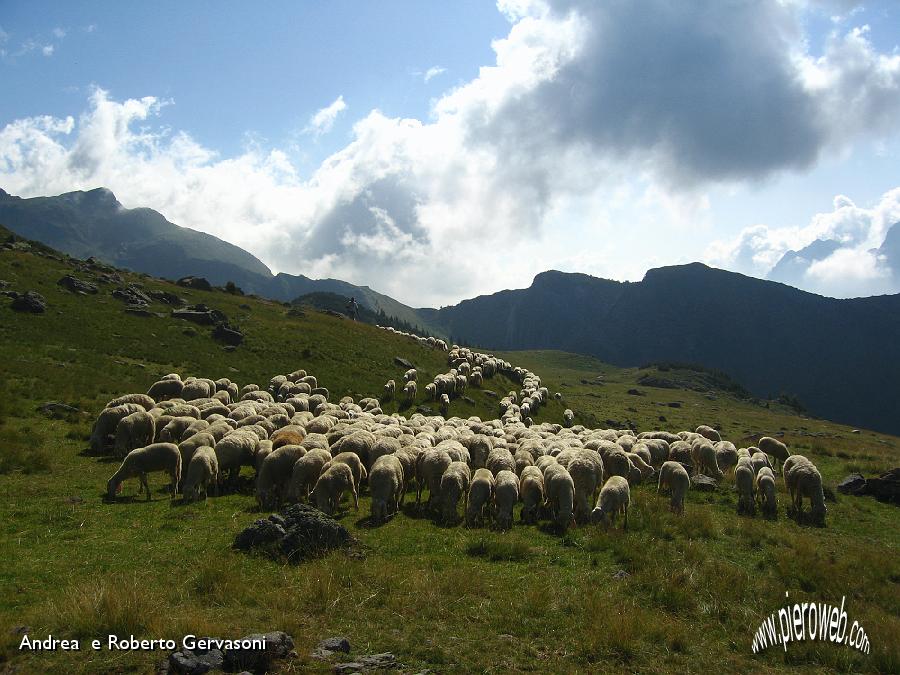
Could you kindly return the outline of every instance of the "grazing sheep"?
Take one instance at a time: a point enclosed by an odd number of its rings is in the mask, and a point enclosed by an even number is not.
[[[330,462],[332,458],[328,451],[320,448],[307,449],[306,454],[298,459],[294,464],[291,477],[286,494],[287,499],[294,502],[304,499],[308,501],[310,492],[319,478],[326,463]]]
[[[442,416],[447,417],[449,414],[450,403],[450,399],[448,394],[441,394],[440,399],[440,411]]]
[[[564,531],[575,524],[573,509],[574,509],[575,490],[574,483],[570,474],[565,468],[558,464],[548,465],[544,473],[545,487],[551,514],[551,518],[555,525]]]
[[[395,380],[391,379],[386,382],[383,388],[382,401],[388,401],[392,399],[395,392],[396,385]]]
[[[137,412],[146,412],[141,405],[130,403],[120,405],[102,410],[93,425],[89,442],[90,452],[94,454],[101,454],[114,439],[113,436],[121,419]]]
[[[296,462],[306,454],[306,449],[299,445],[286,445],[275,448],[273,443],[273,449],[261,462],[256,483],[256,495],[259,505],[263,508],[275,508],[282,498],[282,493],[290,482],[293,474],[293,468]]]
[[[495,477],[502,470],[508,470],[515,473],[516,469],[516,462],[512,454],[506,448],[498,447],[492,450],[489,454],[486,461],[486,468],[490,470]]]
[[[738,494],[737,512],[739,515],[744,514],[755,515],[754,484],[754,473],[751,465],[748,460],[739,460],[734,472],[735,481]]]
[[[156,401],[148,395],[132,393],[134,394],[126,394],[109,401],[104,408],[116,407],[128,403],[140,405],[148,411],[152,408],[156,406]]]
[[[470,484],[466,510],[466,527],[473,527],[483,524],[484,508],[492,500],[495,482],[493,474],[487,469],[482,467],[476,470]]]
[[[487,459],[493,447],[493,442],[492,437],[479,433],[462,440],[462,444],[467,448],[470,454],[471,466],[474,469],[485,468]]]
[[[774,438],[765,436],[759,439],[758,446],[761,451],[775,458],[776,466],[779,462],[782,464],[790,457],[790,453],[784,443]]]
[[[674,461],[665,461],[660,468],[658,487],[658,493],[665,487],[670,491],[671,500],[670,503],[670,509],[673,513],[684,514],[684,502],[685,496],[690,486],[690,477],[682,464]]]
[[[235,482],[242,466],[254,466],[256,452],[260,439],[251,432],[237,430],[228,434],[214,445],[219,467],[219,477],[221,482],[224,474],[227,474],[229,482]]]
[[[494,514],[496,527],[501,530],[509,529],[513,522],[513,508],[519,497],[519,477],[514,473],[507,470],[502,470],[496,475],[494,490]]]
[[[608,452],[603,458],[604,468],[604,472],[606,476],[619,476],[628,480],[635,468],[625,452],[621,450]]]
[[[210,484],[217,491],[218,477],[218,463],[214,448],[207,445],[199,447],[193,454],[187,466],[186,475],[182,492],[184,501],[198,501],[202,490],[204,500],[207,496]]]
[[[623,512],[624,518],[623,530],[627,530],[628,510],[630,503],[630,494],[628,481],[620,476],[613,476],[609,478],[601,489],[596,505],[591,514],[591,521],[595,523],[602,522],[606,525],[608,517],[612,525],[616,524],[615,519],[619,512]]]
[[[145,447],[132,450],[124,459],[120,467],[107,482],[107,495],[109,499],[114,499],[116,494],[120,491],[122,482],[129,478],[137,477],[140,481],[140,490],[146,491],[148,501],[152,498],[147,479],[147,474],[152,472],[163,471],[169,474],[172,480],[171,487],[172,498],[176,493],[176,487],[180,481],[182,468],[181,457],[177,446],[171,443],[155,443]]]
[[[181,396],[182,391],[184,387],[184,383],[179,379],[166,379],[164,378],[152,384],[147,392],[147,396],[158,402]]]
[[[715,429],[709,426],[705,425],[701,425],[696,428],[695,433],[700,435],[706,438],[711,441],[716,442],[722,440],[719,432]]]
[[[421,501],[421,494],[424,487],[428,487],[429,493],[427,508],[431,508],[435,498],[439,495],[442,475],[452,461],[448,453],[441,449],[433,448],[426,450],[420,455],[416,467],[417,488],[416,493],[416,504],[419,505]]]
[[[574,412],[570,409],[564,409],[563,418],[563,426],[566,428],[571,428],[574,423]]]
[[[385,521],[390,514],[397,512],[402,504],[404,493],[404,471],[400,459],[394,454],[380,456],[374,464],[369,479],[369,488],[371,495],[371,519],[373,523],[379,523]]]
[[[717,467],[726,474],[736,466],[738,457],[736,448],[733,443],[726,441],[720,441],[714,444],[716,456]]]
[[[717,458],[714,446],[707,440],[701,440],[692,444],[692,458],[695,474],[703,473],[719,480],[723,478],[724,474],[717,465]]]
[[[410,404],[414,403],[417,393],[417,384],[415,380],[409,380],[404,386],[404,392],[406,403]]]
[[[305,428],[299,425],[288,425],[280,428],[271,435],[270,439],[273,445],[273,450],[285,445],[301,445],[307,436],[307,432]]]
[[[210,446],[214,447],[216,442],[214,437],[206,431],[195,434],[178,444],[179,451],[182,459],[183,474],[183,478],[186,478],[186,470],[193,456],[198,448],[205,446]]]
[[[363,480],[367,479],[368,475],[366,468],[361,459],[355,452],[341,452],[334,455],[330,463],[343,463],[349,466],[353,475],[354,483],[357,487],[361,486]],[[328,469],[329,463],[322,467],[322,472]]]
[[[539,508],[544,502],[544,477],[539,467],[534,466],[524,468],[520,477],[520,496],[523,502],[523,507],[521,513],[521,518],[523,523],[531,524],[537,521]]]
[[[576,522],[586,523],[590,517],[591,507],[591,502],[599,484],[602,480],[602,471],[598,477],[597,465],[584,455],[577,454],[568,462],[567,469],[573,481],[575,491],[574,496],[575,501],[574,508],[574,514]]]
[[[802,503],[804,496],[810,499],[810,515],[813,523],[821,527],[825,526],[826,507],[824,501],[824,494],[821,475],[812,462],[804,458],[804,460],[793,463],[788,467],[786,461],[784,478],[791,496],[792,504],[791,512],[797,516],[798,520],[802,520],[803,514]],[[798,456],[792,454],[789,459]]]
[[[328,515],[333,515],[339,506],[343,493],[349,490],[353,496],[354,508],[358,511],[358,494],[350,467],[342,463],[332,463],[330,467],[320,475],[311,494],[317,508]]]
[[[755,477],[761,468],[767,467],[772,469],[772,466],[768,456],[765,452],[761,451],[751,455],[750,460]]]
[[[757,473],[755,482],[756,498],[761,511],[766,518],[775,518],[777,514],[776,491],[776,485],[774,473],[770,467],[761,467]]]
[[[405,372],[404,377],[407,382],[412,382],[417,380],[417,372],[415,368],[411,368]]]
[[[184,434],[197,420],[196,418],[184,416],[174,417],[167,416],[159,419],[156,425],[156,438],[157,442],[170,442],[174,443],[180,440]]]
[[[534,464],[534,459],[530,452],[521,448],[515,451],[514,459],[516,467],[515,472],[517,476],[521,475],[523,469]]]
[[[653,467],[645,460],[643,456],[634,452],[625,452],[626,455],[631,463],[639,472],[641,476],[641,481],[646,480],[652,476],[654,472]]]
[[[155,418],[147,412],[140,411],[132,413],[120,419],[115,430],[114,452],[117,457],[124,458],[130,451],[153,443],[155,435]]]
[[[440,482],[440,496],[442,504],[442,515],[444,523],[454,523],[458,517],[458,503],[461,497],[467,499],[469,485],[471,478],[471,472],[467,464],[461,461],[452,461],[442,475]]]

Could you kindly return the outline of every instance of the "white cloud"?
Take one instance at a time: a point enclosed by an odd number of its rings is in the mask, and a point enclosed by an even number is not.
[[[0,131],[0,186],[23,197],[106,185],[127,206],[151,206],[179,224],[209,232],[250,250],[274,269],[365,284],[415,305],[437,304],[529,282],[534,273],[554,267],[620,278],[636,279],[651,265],[690,261],[711,237],[710,203],[703,190],[711,183],[751,181],[810,166],[821,155],[865,137],[868,142],[894,134],[900,117],[893,115],[900,93],[894,56],[879,54],[861,32],[848,31],[814,59],[804,49],[801,5],[779,0],[687,3],[652,0],[617,2],[501,0],[499,7],[511,23],[509,35],[493,43],[495,63],[481,67],[477,77],[437,98],[428,121],[388,117],[374,109],[353,124],[351,142],[323,162],[308,179],[301,179],[284,151],[251,145],[237,157],[221,157],[186,134],[159,130],[154,123],[165,103],[153,97],[117,101],[98,89],[78,122],[39,117],[16,121]],[[803,227],[774,230],[758,224],[734,241],[711,244],[708,256],[734,268],[764,273],[787,249],[800,247],[829,232],[857,251],[867,250],[884,224],[847,200]],[[312,116],[305,131],[312,136],[327,132],[347,106],[342,96]],[[842,268],[839,260],[814,272],[822,279]]]
[[[331,130],[338,115],[348,108],[341,94],[338,98],[329,105],[319,110],[311,117],[307,126],[303,132],[317,135],[325,134]]]
[[[61,39],[65,37],[67,33],[66,29],[59,27],[55,27],[52,32],[56,38]]]
[[[41,50],[43,55],[46,57],[52,56],[55,50],[54,45],[50,44],[52,45],[47,45],[43,46]]]
[[[438,66],[433,66],[425,72],[423,76],[424,82],[428,82],[432,79],[446,72],[446,68]]]

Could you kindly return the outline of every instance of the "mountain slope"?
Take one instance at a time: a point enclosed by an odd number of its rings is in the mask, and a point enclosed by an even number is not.
[[[839,242],[832,240],[824,240],[818,239],[807,246],[798,251],[790,250],[785,253],[767,275],[768,279],[791,285],[796,287],[802,285],[804,275],[812,263],[826,259],[842,246]]]
[[[900,426],[900,295],[841,300],[814,295],[775,282],[763,281],[696,263],[650,270],[639,284],[614,282],[578,274],[547,272],[536,276],[530,288],[480,297],[427,313],[428,318],[455,338],[494,349],[558,349],[592,355],[615,365],[631,365],[663,360],[699,363],[728,372],[756,395],[769,397],[784,392],[795,394],[815,414],[857,425],[897,432]]]
[[[174,279],[190,275],[205,277],[216,286],[231,280],[245,291],[285,302],[311,292],[329,292],[356,297],[360,303],[376,312],[381,311],[413,325],[421,322],[414,309],[369,288],[334,279],[315,280],[301,275],[273,274],[267,266],[248,252],[213,236],[170,223],[160,213],[148,208],[125,209],[108,189],[99,188],[89,191],[76,191],[52,197],[18,198],[0,189],[0,222],[21,236],[39,241],[72,256],[84,258],[92,256],[113,265],[156,276]]]

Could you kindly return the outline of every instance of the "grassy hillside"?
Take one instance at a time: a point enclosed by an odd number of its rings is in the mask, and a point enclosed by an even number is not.
[[[162,653],[92,651],[20,654],[21,631],[37,636],[104,638],[108,633],[180,639],[186,633],[231,637],[278,628],[294,635],[299,657],[284,664],[284,672],[329,671],[306,655],[322,637],[345,633],[358,653],[393,651],[409,672],[611,671],[772,672],[789,665],[799,672],[900,671],[900,565],[897,508],[866,498],[842,497],[829,505],[827,529],[801,527],[783,516],[786,496],[779,480],[780,518],[774,522],[737,517],[731,487],[713,493],[690,492],[685,517],[674,517],[651,485],[634,488],[628,532],[585,526],[561,537],[542,527],[515,526],[509,533],[442,527],[407,510],[376,530],[364,526],[369,496],[339,518],[361,541],[361,550],[291,567],[231,551],[233,536],[259,516],[251,494],[232,494],[189,506],[172,505],[162,493],[164,478],[151,476],[155,500],[103,503],[102,492],[117,463],[82,455],[94,416],[107,400],[124,392],[144,391],[160,375],[171,371],[264,384],[272,375],[306,367],[337,397],[375,395],[386,379],[403,375],[395,355],[411,360],[426,380],[446,369],[446,356],[363,324],[308,311],[299,317],[279,303],[179,288],[153,279],[125,275],[148,289],[164,289],[221,310],[247,335],[244,344],[230,352],[211,339],[208,329],[170,318],[164,304],[150,308],[164,317],[128,316],[104,285],[97,296],[75,296],[55,284],[72,270],[71,262],[24,251],[0,251],[0,290],[38,290],[49,302],[42,315],[16,314],[0,299],[0,672],[152,672]],[[900,464],[900,439],[795,416],[790,410],[734,398],[692,371],[626,370],[562,352],[505,353],[511,362],[534,369],[563,400],[546,406],[536,420],[561,421],[565,405],[574,408],[583,423],[632,422],[639,430],[717,424],[736,444],[762,433],[782,432],[789,447],[814,459],[830,485],[851,470],[873,473]],[[796,600],[835,601],[846,595],[848,615],[863,624],[873,647],[869,656],[823,643],[800,643],[751,655],[751,635],[766,616],[785,604],[785,590]],[[472,402],[454,401],[452,415],[494,417],[496,400],[476,390]],[[50,418],[36,409],[51,400],[87,411]],[[662,390],[637,383],[646,374],[695,387]],[[484,385],[502,394],[515,385],[497,377]],[[123,494],[137,493],[132,480]]]

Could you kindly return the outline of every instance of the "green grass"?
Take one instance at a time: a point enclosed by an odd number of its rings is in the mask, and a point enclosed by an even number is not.
[[[896,508],[865,498],[841,497],[829,507],[827,529],[801,527],[784,516],[785,494],[779,479],[780,517],[773,522],[736,516],[734,492],[688,493],[685,517],[673,516],[651,485],[633,489],[628,531],[584,525],[561,537],[544,526],[515,525],[509,532],[441,526],[406,511],[376,529],[363,526],[370,499],[362,494],[359,514],[350,509],[339,516],[361,544],[352,555],[337,553],[296,566],[231,551],[233,536],[259,516],[250,494],[231,494],[187,506],[172,506],[162,493],[164,478],[150,476],[155,500],[103,503],[103,488],[116,463],[82,455],[94,416],[107,400],[125,392],[144,391],[158,376],[171,371],[266,385],[270,376],[305,367],[330,389],[331,397],[377,395],[386,379],[402,377],[395,355],[416,363],[423,383],[446,368],[446,356],[374,328],[312,312],[296,318],[281,303],[181,289],[155,279],[132,277],[150,288],[163,288],[222,310],[247,333],[245,345],[226,352],[200,327],[190,336],[181,320],[127,316],[105,287],[97,297],[72,296],[54,283],[72,268],[65,262],[21,252],[0,252],[0,276],[15,290],[38,289],[51,305],[45,315],[20,315],[0,303],[0,668],[28,672],[151,672],[162,654],[95,651],[20,654],[17,627],[27,626],[31,635],[104,639],[108,633],[178,639],[185,634],[236,636],[263,630],[286,630],[295,637],[299,658],[283,663],[284,673],[324,669],[306,656],[322,637],[344,633],[357,653],[393,651],[409,671],[428,668],[436,672],[684,671],[695,672],[897,672],[900,637],[900,536]],[[656,389],[635,384],[649,370],[615,368],[585,357],[557,352],[519,352],[503,356],[538,373],[550,390],[564,395],[540,411],[535,420],[561,422],[563,408],[572,407],[581,423],[606,426],[606,420],[674,430],[712,423],[738,445],[747,445],[755,436],[782,431],[790,448],[811,457],[832,487],[853,466],[870,475],[899,464],[898,439],[799,416],[786,406],[754,404],[717,390]],[[793,600],[839,601],[845,595],[848,614],[864,626],[873,647],[869,656],[823,643],[797,644],[751,655],[751,635],[766,616],[785,604],[785,590]],[[452,415],[495,417],[497,400],[471,389],[474,404],[454,400]],[[37,406],[52,399],[89,412],[54,418],[37,412]],[[502,377],[484,384],[501,395],[518,386]],[[692,371],[668,371],[660,376],[688,381]],[[123,494],[137,494],[130,481]],[[637,387],[645,396],[626,394]]]

